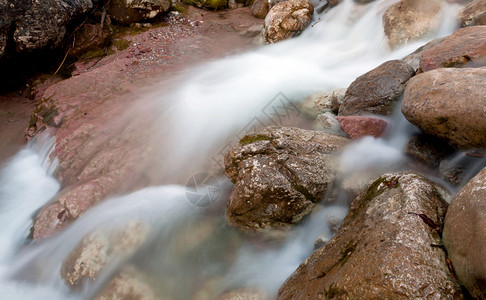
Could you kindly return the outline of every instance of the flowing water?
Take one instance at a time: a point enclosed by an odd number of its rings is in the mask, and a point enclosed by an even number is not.
[[[201,207],[199,200],[191,201],[193,193],[184,186],[176,184],[183,182],[196,172],[210,173],[211,163],[221,164],[221,154],[232,138],[264,125],[293,123],[292,114],[299,114],[295,103],[313,92],[346,87],[358,76],[385,61],[404,57],[426,41],[421,41],[393,51],[388,48],[380,20],[384,10],[396,1],[376,1],[367,5],[357,5],[348,0],[322,15],[315,14],[313,24],[299,37],[205,64],[186,72],[182,81],[169,90],[153,91],[150,106],[160,114],[154,124],[164,132],[164,143],[159,152],[170,185],[146,188],[127,195],[107,199],[86,213],[60,234],[44,241],[33,243],[28,238],[33,216],[38,209],[56,195],[60,187],[52,174],[56,164],[47,158],[54,141],[40,137],[8,162],[1,173],[0,190],[0,222],[2,226],[0,250],[0,287],[5,298],[30,299],[89,299],[97,295],[116,274],[124,273],[145,278],[152,290],[162,299],[210,299],[222,291],[247,287],[258,288],[272,297],[283,282],[312,251],[315,239],[331,239],[332,231],[328,224],[344,219],[347,209],[345,201],[321,209],[284,239],[271,241],[245,235],[224,225],[224,200],[232,186],[226,178],[215,176],[209,186],[219,187],[211,191],[219,202],[208,208]],[[413,128],[398,112],[392,119],[392,130],[385,139],[365,138],[351,145],[340,157],[340,180],[362,173],[365,179],[399,167],[406,161],[402,150]],[[98,266],[97,281],[83,283],[74,292],[67,287],[60,275],[64,271],[63,262],[84,238],[102,246],[93,252],[103,257],[106,266]],[[450,34],[455,28],[454,16],[459,6],[450,6],[445,10],[443,24],[439,32],[429,38]],[[279,112],[284,105],[287,109]]]

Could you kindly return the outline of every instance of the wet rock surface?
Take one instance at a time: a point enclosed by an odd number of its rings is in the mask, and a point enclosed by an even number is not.
[[[300,221],[302,217],[310,212],[315,203],[323,199],[326,193],[328,186],[335,176],[335,153],[350,141],[344,137],[322,132],[305,130],[296,128],[276,127],[269,127],[257,133],[246,136],[225,155],[225,173],[235,185],[230,197],[226,213],[228,222],[233,225],[246,230],[257,230],[273,228],[285,228]]]
[[[252,6],[252,12],[255,17],[259,18],[264,19],[268,13],[270,9],[268,0],[255,0]]]
[[[388,42],[392,48],[400,46],[409,42],[426,36],[439,29],[441,22],[441,16],[442,4],[440,0],[431,0],[427,1],[415,0],[402,0],[388,8],[383,15],[383,24],[385,32],[388,38]]]
[[[486,12],[486,0],[474,0],[467,4],[461,11],[459,17],[461,21],[461,26],[482,25],[486,25],[486,23],[480,22],[485,17],[483,17]]]
[[[357,139],[361,138],[365,136],[372,136],[376,138],[382,137],[385,133],[388,123],[386,120],[380,118],[363,116],[338,116],[337,119],[341,125],[341,127],[345,133],[347,133],[351,139]]]
[[[155,149],[161,148],[159,142],[153,136],[161,131],[151,129],[155,112],[147,102],[138,106],[144,115],[153,117],[142,120],[130,117],[136,110],[133,101],[148,101],[142,97],[133,97],[132,93],[171,76],[176,72],[200,60],[222,56],[234,49],[247,47],[252,41],[250,37],[236,34],[233,25],[240,30],[245,30],[260,21],[252,16],[249,8],[236,9],[223,13],[205,12],[203,21],[200,10],[190,7],[185,18],[177,13],[170,13],[167,26],[153,28],[134,36],[125,36],[127,48],[112,55],[96,59],[86,68],[78,71],[77,75],[46,88],[39,96],[40,102],[32,116],[27,136],[32,137],[43,131],[56,135],[55,156],[60,160],[56,176],[64,186],[54,203],[41,208],[35,219],[33,235],[35,239],[40,239],[51,235],[68,225],[92,206],[113,193],[125,193],[149,184],[159,184],[163,180],[156,175],[160,170],[160,166],[149,158]],[[224,48],[218,41],[226,41]],[[220,18],[221,14],[232,17]],[[133,108],[127,112],[127,107]]]
[[[313,4],[306,0],[290,0],[280,3],[279,3],[272,7],[265,18],[263,36],[266,43],[273,43],[290,38],[299,34],[310,24],[314,10]]]
[[[485,246],[484,243],[485,239],[486,201],[486,169],[483,169],[480,173],[466,184],[452,200],[445,219],[443,242],[448,252],[449,257],[452,262],[455,272],[460,283],[464,285],[472,296],[476,299],[482,299],[486,297],[486,288],[485,284],[486,276]]]
[[[459,29],[445,39],[440,43],[424,51],[420,63],[420,67],[424,72],[443,67],[478,67],[486,65],[486,26],[473,26]]]
[[[163,13],[167,12],[171,6],[171,2],[167,0],[109,0],[108,7],[107,11],[111,18],[120,23],[125,24],[130,24],[144,21],[152,19]]]
[[[486,69],[482,68],[476,69],[446,69],[442,68],[421,74],[411,79],[408,84],[403,97],[402,110],[403,115],[423,132],[440,138],[459,148],[486,148],[486,125],[485,112],[486,94],[484,82],[486,78]]]
[[[367,114],[390,115],[399,98],[403,93],[406,83],[415,73],[412,67],[403,61],[397,60],[393,60],[384,63],[376,68],[360,76],[350,85],[346,91],[343,102],[339,108],[339,116]]]
[[[347,216],[336,234],[327,245],[320,248],[304,261],[279,290],[277,299],[293,299],[300,298],[317,299],[321,298],[330,299],[463,299],[460,288],[453,278],[447,266],[445,252],[441,249],[430,245],[441,243],[438,233],[430,227],[418,216],[412,213],[424,214],[441,227],[447,210],[447,193],[441,188],[420,175],[412,172],[395,174],[386,174],[375,181],[353,202]]]

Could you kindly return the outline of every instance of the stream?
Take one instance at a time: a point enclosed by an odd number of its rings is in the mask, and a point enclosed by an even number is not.
[[[113,196],[88,211],[58,235],[35,243],[29,238],[32,219],[38,209],[55,197],[61,187],[53,176],[57,163],[48,156],[54,146],[54,138],[41,134],[6,163],[0,173],[0,286],[4,299],[93,299],[119,274],[126,274],[135,280],[140,277],[160,299],[213,299],[222,292],[253,287],[272,298],[285,280],[313,250],[315,239],[329,240],[334,232],[329,224],[343,219],[347,211],[347,201],[338,201],[321,209],[283,237],[267,239],[243,233],[226,225],[224,215],[225,203],[233,185],[220,172],[224,151],[242,135],[264,126],[300,124],[297,103],[313,92],[326,91],[347,87],[355,78],[388,60],[402,58],[433,38],[450,34],[457,28],[453,18],[460,6],[451,4],[445,11],[442,27],[435,35],[392,51],[388,46],[382,25],[382,13],[395,1],[381,0],[365,5],[357,5],[351,0],[345,1],[321,15],[315,13],[312,25],[298,37],[200,65],[187,71],[168,89],[151,91],[147,100],[158,116],[152,123],[163,133],[164,142],[158,152],[166,185],[149,187],[125,195]],[[409,136],[416,130],[399,112],[389,118],[393,126],[384,138],[365,138],[351,144],[340,156],[339,179],[344,180],[350,176],[363,176],[360,180],[368,180],[387,171],[398,171],[406,160],[403,150]],[[83,282],[76,290],[71,290],[59,275],[64,272],[63,263],[86,237],[93,242],[92,253],[103,256],[104,265],[94,266],[98,271],[95,281]],[[194,189],[190,181],[203,182],[204,191]],[[138,283],[138,288],[143,292],[144,286]]]

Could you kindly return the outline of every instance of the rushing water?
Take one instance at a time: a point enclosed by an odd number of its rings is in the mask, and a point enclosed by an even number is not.
[[[185,186],[171,185],[148,188],[126,195],[106,200],[86,213],[58,236],[36,243],[28,242],[29,229],[32,225],[31,216],[58,192],[59,185],[51,174],[56,162],[47,161],[52,141],[45,139],[36,141],[16,155],[2,170],[0,185],[0,222],[2,226],[0,250],[0,286],[6,298],[31,299],[91,299],[118,273],[133,270],[149,279],[151,289],[165,299],[210,299],[222,291],[246,287],[259,288],[272,297],[283,282],[310,253],[317,238],[328,239],[333,235],[328,224],[343,219],[348,207],[343,203],[323,208],[289,234],[285,240],[269,242],[255,237],[247,237],[224,224],[224,203],[216,203],[212,208],[206,209],[191,205]],[[246,53],[205,64],[186,73],[183,82],[172,89],[152,93],[160,118],[154,122],[164,130],[164,146],[160,151],[165,171],[176,183],[192,175],[194,171],[208,172],[208,161],[221,162],[220,152],[231,137],[266,124],[281,124],[282,120],[270,111],[284,101],[290,104],[313,92],[345,87],[358,76],[387,60],[403,57],[422,45],[423,41],[392,51],[388,48],[381,24],[383,11],[396,1],[376,1],[367,5],[356,5],[348,0],[322,15],[316,15],[313,24],[299,37],[272,45],[268,45]],[[369,179],[383,171],[398,168],[405,160],[402,149],[413,127],[398,114],[392,118],[393,130],[385,139],[365,138],[352,145],[341,155],[340,181],[358,173]],[[78,290],[70,291],[61,278],[63,262],[86,235],[107,248],[97,253],[106,259],[106,267],[100,267],[96,282],[85,282]],[[458,6],[452,6],[445,10],[443,25],[436,36],[450,34],[454,28],[453,16]],[[221,187],[220,200],[231,188],[231,184],[223,177],[210,184]]]

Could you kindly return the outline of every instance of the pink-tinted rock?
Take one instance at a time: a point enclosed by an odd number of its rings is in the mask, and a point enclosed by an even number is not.
[[[486,26],[472,26],[459,29],[440,43],[430,48],[423,53],[420,63],[420,68],[425,72],[434,69],[444,67],[473,66],[477,67],[485,64],[486,54]]]
[[[388,122],[382,119],[374,117],[362,116],[338,116],[337,119],[340,122],[342,130],[348,134],[350,138],[354,139],[358,139],[367,136],[380,137],[384,134],[388,124]]]

